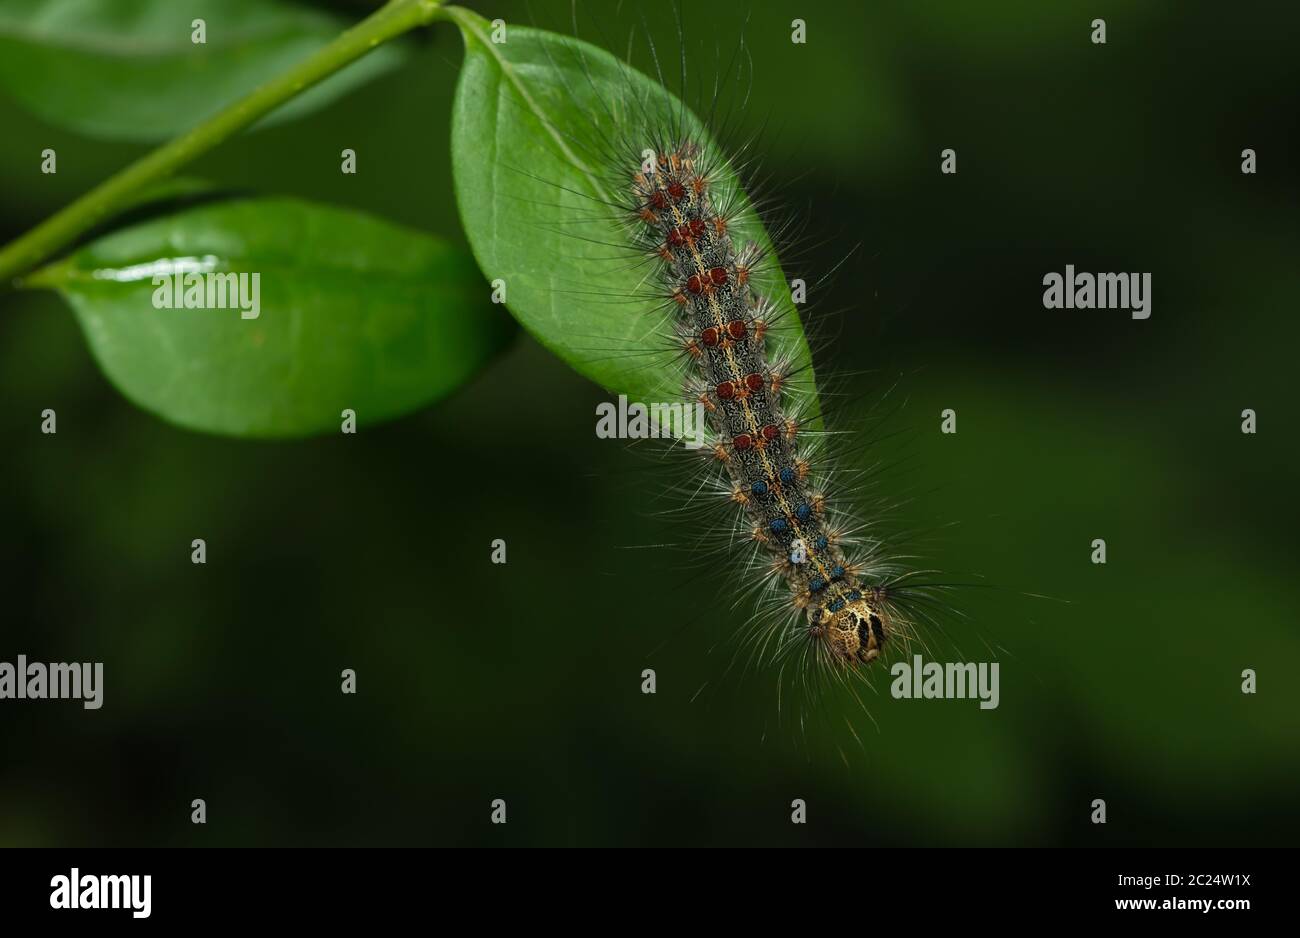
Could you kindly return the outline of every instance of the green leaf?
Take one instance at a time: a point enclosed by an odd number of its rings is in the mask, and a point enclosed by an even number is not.
[[[293,66],[345,30],[350,22],[336,15],[276,0],[117,0],[7,0],[0,8],[0,86],[34,113],[53,124],[98,137],[147,141],[168,138],[188,129],[226,105]],[[299,96],[264,120],[269,124],[311,112],[401,62],[401,49],[388,44]],[[192,43],[192,20],[206,23],[206,43]]]
[[[652,266],[633,257],[626,223],[615,206],[625,201],[616,187],[630,185],[643,148],[656,148],[662,129],[681,124],[720,168],[710,181],[713,198],[736,204],[738,214],[730,229],[738,244],[749,240],[770,251],[769,235],[742,190],[739,179],[697,117],[660,84],[595,46],[537,29],[510,26],[504,43],[491,42],[492,25],[465,9],[450,7],[445,11],[461,28],[467,50],[453,105],[452,146],[454,182],[461,214],[473,250],[487,278],[506,282],[508,309],[539,341],[581,373],[611,391],[641,402],[673,401],[681,398],[681,373],[670,365],[671,313],[647,293],[656,289]],[[773,302],[782,327],[770,334],[774,355],[789,355],[812,385],[809,349],[785,277],[773,256],[755,290]],[[611,164],[606,153],[627,153],[627,164]]]
[[[339,430],[342,410],[351,408],[361,425],[399,416],[443,397],[465,382],[506,344],[514,332],[513,322],[490,302],[490,291],[468,255],[430,236],[355,212],[289,199],[244,199],[201,205],[109,234],[29,278],[24,285],[56,288],[71,302],[98,362],[113,383],[136,404],[179,425],[208,432],[255,437],[290,437]],[[226,308],[158,308],[172,272],[258,274],[256,318],[247,292],[240,294],[248,313],[229,295]]]

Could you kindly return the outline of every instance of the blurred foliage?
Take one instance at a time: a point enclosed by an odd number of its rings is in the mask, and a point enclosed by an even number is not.
[[[1002,661],[1001,707],[985,713],[968,701],[894,701],[880,670],[866,716],[842,693],[809,702],[802,732],[774,673],[734,668],[733,566],[672,551],[629,548],[689,539],[662,517],[663,462],[593,438],[595,388],[528,341],[439,408],[360,435],[290,443],[233,442],[179,431],[129,406],[98,374],[69,312],[50,294],[3,297],[0,390],[6,400],[0,506],[7,611],[1,657],[105,661],[105,708],[13,700],[0,705],[0,843],[678,843],[1013,844],[1294,843],[1297,838],[1297,608],[1293,423],[1297,229],[1295,9],[1263,5],[799,2],[810,45],[791,47],[788,13],[755,8],[746,28],[753,92],[734,118],[759,135],[771,191],[808,222],[803,250],[782,253],[789,273],[815,279],[860,245],[818,297],[819,368],[847,373],[840,427],[875,428],[867,455],[903,552],[963,583],[934,652]],[[195,166],[218,184],[343,204],[457,240],[446,131],[461,41],[451,27],[431,30],[408,65],[305,120],[246,134]],[[4,236],[13,237],[141,151],[60,132],[0,99]],[[1122,312],[1043,310],[1041,276],[1070,262],[1082,269],[1153,272],[1153,318],[1137,323]],[[700,3],[684,14],[690,72],[711,83],[746,18],[730,4]],[[577,34],[617,50],[646,25],[666,58],[678,47],[671,16],[585,4]],[[568,31],[568,3],[498,3],[484,14]],[[357,147],[360,174],[341,178],[336,156]],[[38,174],[41,148],[59,150],[58,176]],[[488,803],[506,797],[511,823],[490,826]],[[1108,18],[1107,46],[1087,41],[1092,17]],[[357,669],[360,694],[338,694],[343,667]],[[58,410],[59,435],[40,436],[39,412]],[[189,825],[193,797],[208,799],[209,824]],[[793,797],[809,802],[808,826],[788,823]],[[959,174],[938,174],[942,148],[957,149]],[[188,543],[206,537],[208,565],[189,564]],[[1259,151],[1259,175],[1238,172],[1245,146]],[[494,537],[508,540],[509,564],[487,562]],[[958,435],[939,434],[939,411],[958,411]],[[658,695],[638,692],[642,668],[658,670]],[[1238,432],[1244,407],[1260,413],[1257,436]],[[1239,693],[1244,667],[1259,670],[1259,694]],[[1095,797],[1107,799],[1109,824],[1087,823]],[[1107,538],[1108,564],[1089,563],[1092,538]]]
[[[0,10],[0,87],[48,122],[98,137],[134,140],[162,140],[175,135],[286,70],[334,38],[348,25],[348,19],[285,0],[189,0],[182,11],[170,0],[8,0]],[[404,43],[393,43],[309,90],[265,119],[270,123],[308,114],[401,62]]]

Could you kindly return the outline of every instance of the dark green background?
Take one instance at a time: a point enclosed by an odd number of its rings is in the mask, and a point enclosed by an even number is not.
[[[233,441],[179,431],[131,407],[99,375],[69,311],[51,294],[0,297],[0,520],[5,546],[0,657],[105,662],[105,708],[90,713],[71,702],[0,702],[0,844],[1295,844],[1300,715],[1295,462],[1297,255],[1297,12],[1279,5],[1061,2],[840,3],[806,0],[749,16],[754,78],[743,126],[758,130],[771,192],[808,223],[804,248],[786,268],[813,280],[861,244],[818,297],[822,371],[850,373],[842,430],[876,429],[869,454],[902,552],[975,587],[956,592],[935,656],[1001,661],[1001,708],[986,713],[969,701],[892,701],[881,669],[866,714],[837,692],[810,703],[802,732],[772,670],[733,668],[737,566],[669,551],[618,549],[683,540],[693,532],[663,520],[656,460],[593,437],[593,408],[603,395],[526,339],[444,406],[356,436],[277,444]],[[220,184],[350,205],[461,241],[448,172],[448,115],[461,39],[445,24],[424,37],[412,64],[310,118],[237,138],[192,168]],[[13,238],[146,149],[60,132],[0,100],[3,237]],[[1070,263],[1083,270],[1152,272],[1153,315],[1043,309],[1041,277]],[[685,17],[691,70],[712,79],[715,47],[729,52],[745,19],[728,3],[699,3]],[[578,33],[619,49],[643,12],[591,3]],[[478,12],[569,31],[566,4],[497,3]],[[668,9],[644,7],[652,31],[676,54]],[[808,20],[808,46],[789,44],[791,17]],[[358,150],[359,175],[338,173],[341,148]],[[490,800],[508,800],[509,825],[488,823]],[[1241,148],[1259,151],[1259,175],[1239,173]],[[58,150],[58,175],[38,173],[42,148]],[[358,671],[360,694],[339,694],[342,668]],[[39,412],[58,410],[58,436],[40,435]],[[942,148],[957,149],[959,174],[938,173]],[[958,411],[958,435],[938,433],[941,409]],[[207,566],[188,562],[193,537],[208,540]],[[489,564],[489,542],[508,541],[508,565]],[[642,668],[657,669],[659,694],[640,694]],[[1088,823],[1093,798],[1107,800],[1109,824]],[[207,799],[208,825],[189,824],[194,797]],[[808,825],[788,822],[794,797],[807,799]],[[1095,16],[1108,19],[1108,44],[1088,41]],[[1238,431],[1245,407],[1259,412],[1258,435]],[[1259,671],[1259,694],[1239,692],[1246,667]],[[1095,537],[1108,541],[1106,566],[1088,560]]]

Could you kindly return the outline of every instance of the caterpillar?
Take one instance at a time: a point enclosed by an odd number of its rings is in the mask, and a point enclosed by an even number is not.
[[[788,585],[794,605],[806,612],[807,634],[838,660],[868,664],[879,656],[889,636],[882,589],[861,583],[859,570],[847,561],[835,530],[826,521],[826,497],[812,489],[809,462],[798,454],[799,423],[784,414],[781,397],[787,370],[767,357],[765,343],[771,307],[752,289],[750,273],[760,254],[753,244],[737,248],[729,231],[729,218],[712,203],[709,191],[710,176],[697,144],[686,138],[649,151],[640,169],[632,175],[630,191],[644,249],[662,262],[661,275],[680,314],[676,330],[696,372],[686,390],[687,398],[701,402],[717,439],[710,452],[732,483],[731,496],[752,523],[752,538],[771,553],[773,569]]]

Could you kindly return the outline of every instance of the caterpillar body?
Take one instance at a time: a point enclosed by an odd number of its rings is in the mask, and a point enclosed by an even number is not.
[[[693,366],[686,396],[703,404],[715,441],[708,454],[723,467],[731,485],[731,499],[741,506],[752,526],[751,537],[772,555],[771,571],[786,581],[796,607],[805,611],[807,635],[834,662],[868,664],[879,655],[890,633],[882,589],[863,583],[859,569],[847,561],[837,532],[827,520],[825,496],[813,490],[809,461],[799,455],[799,423],[786,414],[781,402],[786,368],[768,358],[765,345],[771,307],[753,288],[751,272],[761,253],[752,244],[737,248],[730,233],[727,213],[711,203],[708,167],[700,161],[700,146],[684,138],[648,152],[630,187],[643,247],[660,261],[662,275],[673,304],[678,310],[677,333]]]

